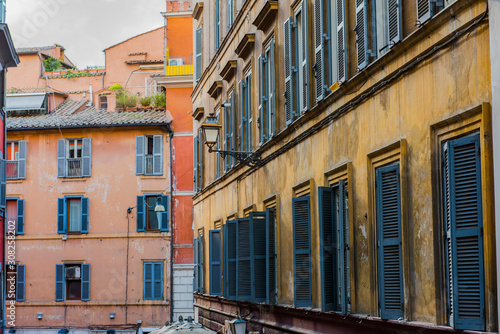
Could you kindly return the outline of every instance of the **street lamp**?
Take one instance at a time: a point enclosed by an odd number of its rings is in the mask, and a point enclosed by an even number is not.
[[[217,118],[213,116],[210,116],[206,118],[206,121],[201,126],[203,133],[204,140],[209,149],[209,153],[215,152],[221,154],[222,158],[224,159],[226,155],[232,156],[239,161],[249,167],[254,167],[260,165],[261,161],[259,153],[251,152],[237,151],[217,150],[212,148],[217,144],[220,134],[220,130],[222,126],[217,122]]]
[[[244,320],[239,317],[235,319],[234,319],[229,322],[231,330],[231,333],[236,334],[244,334],[246,333],[247,321]]]

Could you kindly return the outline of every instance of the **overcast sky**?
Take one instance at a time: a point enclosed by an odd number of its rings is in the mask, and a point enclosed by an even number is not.
[[[164,21],[160,13],[165,11],[166,1],[162,0],[7,0],[7,22],[16,47],[39,46],[51,45],[57,43],[65,47],[67,56],[81,69],[89,65],[104,65],[104,55],[102,50],[112,45],[139,34],[162,26]]]

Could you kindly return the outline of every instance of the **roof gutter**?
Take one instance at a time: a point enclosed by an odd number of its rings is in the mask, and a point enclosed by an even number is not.
[[[121,127],[125,127],[148,126],[162,126],[169,129],[168,131],[170,132],[170,122],[168,123],[149,123],[143,124],[145,123],[133,124],[119,124],[93,125],[71,126],[58,126],[42,127],[20,128],[8,128],[7,126],[7,131],[25,131],[36,130],[67,129],[90,128],[102,128]]]

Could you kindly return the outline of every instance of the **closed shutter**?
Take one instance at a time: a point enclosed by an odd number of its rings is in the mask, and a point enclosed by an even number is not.
[[[237,251],[237,246],[238,224],[236,220],[231,221],[227,221],[225,226],[226,234],[224,237],[226,248],[225,254],[226,258],[225,278],[225,282],[226,298],[229,300],[237,300],[237,272],[238,268],[237,264],[238,260]]]
[[[198,193],[199,189],[198,183],[199,185],[198,178],[198,152],[199,146],[198,141],[199,143],[199,139],[198,137],[194,137],[193,146],[194,151],[193,156],[194,160],[193,161],[193,166],[194,170],[193,174],[194,186],[194,191]]]
[[[292,63],[293,59],[292,53],[293,48],[292,43],[292,18],[288,18],[284,23],[284,57],[285,79],[285,112],[286,124],[288,125],[293,122],[295,113],[293,99],[294,101],[292,75],[293,77],[293,67]]]
[[[267,242],[266,246],[267,262],[267,270],[266,274],[267,290],[267,304],[275,304],[277,296],[276,297],[277,287],[277,266],[276,262],[277,258],[276,249],[276,208],[270,208],[266,210],[266,238]]]
[[[314,68],[315,72],[316,86],[315,91],[316,101],[320,101],[324,98],[325,92],[324,86],[325,84],[325,62],[324,39],[324,34],[325,30],[324,23],[324,8],[323,10],[324,5],[323,0],[315,0],[314,5],[314,20],[315,40],[315,63]],[[328,17],[331,15],[327,15]]]
[[[258,58],[259,74],[259,104],[258,108],[259,112],[258,124],[259,134],[259,145],[262,145],[265,141],[266,124],[265,107],[265,85],[266,81],[265,74],[265,56],[261,54]]]
[[[16,227],[17,225],[17,229],[16,233],[19,235],[23,235],[24,233],[24,222],[25,204],[25,200],[21,199],[18,199],[17,202],[17,222]]]
[[[302,60],[301,69],[302,73],[303,83],[301,90],[302,98],[302,112],[306,112],[309,107],[309,37],[309,28],[308,1],[302,1],[302,16],[303,20],[301,37],[302,39],[302,50],[298,51],[302,53]]]
[[[137,136],[136,139],[136,175],[143,175],[145,172],[145,137],[143,136]]]
[[[312,280],[310,230],[310,196],[304,196],[293,199],[293,228],[294,284],[294,303],[295,307],[312,307]]]
[[[25,265],[17,265],[16,286],[16,300],[19,301],[24,301],[25,299]]]
[[[403,0],[388,0],[388,24],[389,42],[389,46],[392,47],[402,39],[402,34],[401,1]]]
[[[251,233],[251,228],[249,218],[237,219],[237,300],[251,300],[252,292],[251,280],[252,274],[251,270],[252,268],[252,249],[251,251],[253,236]]]
[[[481,182],[480,143],[479,133],[469,136],[450,141],[445,149],[447,168],[445,168],[445,195],[447,195],[446,217],[451,255],[449,263],[451,267],[449,284],[450,290],[450,306],[452,325],[457,329],[464,329],[485,331],[485,305],[484,256],[482,232],[482,205]]]
[[[64,198],[59,198],[58,201],[58,222],[57,226],[58,230],[58,233],[63,234],[65,234],[67,230],[66,217],[66,199]]]
[[[82,212],[81,225],[81,233],[88,233],[89,227],[89,198],[82,198],[81,201],[81,208]]]
[[[168,231],[169,229],[169,196],[167,195],[161,195],[161,204],[165,207],[165,211],[161,213],[161,231],[164,232]]]
[[[401,217],[400,178],[399,163],[384,167],[380,167],[376,171],[377,238],[378,254],[378,272],[380,315],[382,319],[397,319],[404,316],[404,306],[403,302],[404,298],[403,286],[402,263],[402,254]]]
[[[89,301],[90,299],[90,274],[91,276],[90,268],[90,264],[82,264],[81,294],[81,300],[84,301]]]
[[[210,230],[209,232],[210,240],[209,238],[210,244],[210,295],[221,295],[221,241],[220,230]]]
[[[163,264],[162,262],[158,262],[153,264],[153,299],[156,300],[163,300]]]
[[[83,156],[82,154],[83,160],[83,165],[82,176],[86,177],[90,177],[91,175],[91,138],[83,138],[82,142],[83,144]]]
[[[334,310],[336,305],[337,286],[335,276],[337,267],[335,254],[334,253],[335,242],[334,229],[334,214],[333,210],[334,206],[333,197],[333,190],[329,187],[318,187],[319,218],[320,252],[321,291],[321,307],[324,312]]]
[[[26,177],[26,173],[27,153],[27,141],[23,140],[19,141],[19,145],[18,166],[18,178],[21,179],[25,179]]]
[[[196,81],[197,81],[201,78],[202,72],[202,37],[203,27],[200,27],[200,28],[196,30],[196,39],[195,43],[196,49]]]
[[[338,72],[336,80],[340,82],[345,82],[348,78],[348,73],[347,68],[348,64],[347,57],[347,32],[346,21],[346,0],[336,0],[337,19],[336,24],[337,30],[337,58]]]
[[[60,139],[58,140],[57,153],[58,158],[57,163],[57,173],[58,177],[65,177],[66,175],[66,140],[64,139]]]
[[[360,70],[367,66],[369,60],[368,57],[368,51],[367,16],[366,0],[356,0],[356,25],[355,29],[356,35],[357,59],[357,64],[358,70]]]
[[[146,201],[144,196],[137,196],[137,208],[136,206],[137,212],[137,232],[140,232],[145,231],[146,219],[147,211],[145,207],[146,205]]]
[[[143,284],[143,299],[146,300],[152,300],[153,298],[153,263],[144,263]]]
[[[252,296],[251,300],[254,302],[266,302],[267,298],[267,278],[268,262],[269,260],[267,255],[268,235],[266,231],[266,212],[251,212],[249,216],[250,221],[252,245]]]
[[[245,138],[246,120],[245,109],[246,89],[246,85],[244,81],[245,80],[241,80],[239,85],[240,87],[240,92],[239,115],[239,121],[238,134],[237,138],[238,146],[237,146],[239,151],[245,151]]]
[[[56,279],[55,300],[58,301],[63,301],[64,299],[64,265],[62,264],[56,264]]]
[[[194,238],[193,240],[194,256],[194,265],[195,263],[194,270],[193,287],[193,291],[196,293],[200,292],[199,289],[199,276],[200,266],[198,256],[198,238]]]
[[[153,138],[153,174],[156,175],[162,175],[163,173],[163,136],[161,135],[154,135]]]
[[[269,81],[269,87],[267,87],[268,104],[267,109],[267,113],[270,114],[269,127],[268,139],[272,138],[276,132],[276,96],[275,73],[276,70],[275,65],[275,41],[273,37],[270,42],[269,55],[266,59],[267,61],[267,66],[266,75],[269,75],[269,80],[266,81],[266,86]]]

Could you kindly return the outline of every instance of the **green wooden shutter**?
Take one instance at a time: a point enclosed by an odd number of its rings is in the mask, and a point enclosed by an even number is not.
[[[339,230],[340,241],[339,245],[340,251],[340,258],[342,262],[340,268],[340,272],[341,276],[340,281],[340,301],[341,307],[340,309],[343,314],[347,314],[351,311],[350,304],[351,304],[350,299],[351,292],[350,287],[350,250],[349,235],[348,204],[348,196],[347,183],[344,179],[338,182],[338,194],[339,192],[338,201],[339,201],[337,218],[340,226]]]
[[[89,301],[90,299],[90,273],[91,275],[90,268],[90,264],[82,264],[81,294],[81,300],[84,301]]]
[[[334,251],[335,244],[336,244],[334,236],[334,214],[333,210],[334,206],[333,197],[333,190],[329,187],[318,187],[319,219],[320,257],[321,289],[321,307],[324,312],[335,310],[337,292],[336,275],[336,270],[337,266],[336,261],[336,257]]]
[[[315,43],[315,63],[314,67],[316,83],[315,91],[316,101],[319,101],[323,99],[325,95],[325,58],[324,43],[325,41],[324,36],[326,29],[324,22],[324,5],[323,0],[314,0],[314,14],[315,22],[314,20]],[[331,15],[327,15],[328,17]]]
[[[65,177],[66,175],[66,140],[64,139],[60,139],[58,140],[57,157],[58,155],[57,162],[57,176],[60,177]]]
[[[143,299],[146,300],[152,300],[153,298],[153,263],[146,263],[145,261],[144,265],[143,282]]]
[[[312,280],[310,227],[311,223],[310,210],[310,195],[301,197],[294,198],[292,202],[293,206],[293,230],[294,284],[294,303],[295,307],[312,307]]]
[[[397,319],[404,316],[404,301],[402,260],[401,209],[399,163],[379,168],[376,171],[377,242],[378,250],[378,277],[379,293],[380,315],[382,319]]]
[[[402,21],[401,0],[388,0],[388,23],[389,43],[389,47],[393,47],[394,45],[402,40]]]
[[[225,271],[225,278],[226,298],[229,300],[233,300],[237,299],[237,287],[238,265],[237,243],[238,229],[238,223],[236,220],[226,221],[226,234],[224,238],[226,241],[226,259],[227,265]]]
[[[338,71],[336,80],[340,82],[345,82],[348,78],[348,71],[347,48],[347,31],[346,8],[346,0],[336,0],[336,8],[337,14],[336,18],[337,36],[337,63]]]
[[[210,295],[221,295],[221,239],[220,230],[209,230],[210,256]]]
[[[153,174],[156,175],[162,175],[163,173],[163,136],[161,135],[154,135],[153,138]]]
[[[231,122],[230,113],[230,108],[224,107],[223,106],[224,112],[224,144],[224,150],[230,150],[230,126]],[[229,169],[229,156],[225,154],[224,161],[224,171],[228,171]],[[228,103],[227,99],[224,104]]]
[[[230,102],[231,106],[230,110],[231,116],[231,125],[230,123],[231,129],[231,150],[234,150],[233,151],[237,149],[236,136],[237,136],[236,131],[236,95],[235,97],[236,93],[237,92],[233,91],[230,97]],[[235,164],[235,159],[232,157],[230,157],[230,165],[232,168]]]
[[[25,299],[25,265],[19,265],[18,263],[16,270],[17,268],[16,283],[16,300],[19,301],[24,301]]]
[[[251,212],[249,215],[252,238],[252,296],[251,300],[255,302],[266,302],[267,298],[268,289],[267,271],[269,258],[268,257],[268,234],[266,231],[266,212]]]
[[[143,136],[137,136],[136,139],[136,167],[135,169],[136,175],[143,175],[145,172],[145,137]]]
[[[302,53],[302,64],[299,64],[302,74],[303,82],[300,93],[302,96],[301,103],[302,101],[301,112],[303,113],[307,111],[309,107],[309,42],[309,28],[308,1],[302,1],[302,30],[301,34],[302,42],[302,50],[297,51]],[[298,42],[295,46],[298,47]]]
[[[246,96],[245,91],[246,89],[246,85],[243,79],[241,81],[240,79],[239,89],[240,93],[239,114],[239,122],[237,140],[237,149],[240,151],[245,151],[245,145],[244,147],[245,141],[246,118],[245,111],[245,102]]]
[[[195,56],[196,58],[196,67],[195,80],[197,81],[201,78],[202,72],[202,39],[203,27],[200,27],[200,28],[196,30],[196,38],[195,36],[196,42],[195,40],[196,52]]]
[[[242,218],[237,220],[237,300],[251,300],[252,292],[252,252],[253,244],[252,246],[253,237],[249,218]]]
[[[367,66],[369,61],[368,56],[368,42],[367,11],[367,7],[366,0],[356,0],[356,25],[355,29],[356,35],[357,59],[357,64],[358,70],[360,70]]]
[[[161,195],[161,204],[165,207],[165,211],[161,213],[161,220],[160,224],[162,233],[163,232],[167,232],[169,229],[169,196],[167,195]]]
[[[55,297],[56,301],[63,301],[65,297],[64,294],[65,290],[64,283],[65,285],[64,274],[64,265],[62,264],[56,264],[56,282]]]
[[[83,145],[82,152],[83,167],[82,170],[82,176],[86,177],[90,177],[91,175],[91,138],[83,138],[82,141],[82,147]]]
[[[81,233],[88,233],[89,229],[89,198],[83,197],[81,200],[81,209],[82,213],[81,224]]]
[[[276,259],[277,261],[276,246],[276,208],[270,208],[266,210],[266,241],[267,239],[266,248],[267,260],[266,275],[267,289],[266,302],[269,304],[275,304],[277,296],[277,266]]]
[[[24,234],[24,222],[25,204],[25,200],[21,199],[17,199],[17,221],[16,228],[17,228],[16,232],[19,236]]]
[[[63,234],[67,233],[67,226],[66,221],[67,223],[66,214],[67,216],[66,210],[67,212],[66,203],[66,199],[64,198],[59,198],[58,201],[58,225],[57,223],[58,229],[58,233]]]
[[[27,141],[25,140],[20,140],[19,143],[18,167],[18,178],[21,179],[25,179],[26,177],[26,170],[27,150]]]
[[[291,17],[284,22],[284,57],[285,79],[285,112],[286,124],[288,125],[293,122],[295,113],[294,108],[294,94],[293,90],[294,90],[293,80],[292,80],[294,68],[293,67],[293,60],[292,31],[292,19]]]
[[[266,124],[265,111],[265,85],[266,81],[265,74],[265,68],[266,64],[264,63],[265,59],[264,53],[258,57],[259,81],[259,104],[258,108],[259,112],[258,124],[259,134],[259,145],[262,145],[265,141],[265,135],[266,129],[265,122]]]
[[[246,90],[245,88],[246,96],[245,100],[246,102],[245,110],[246,118],[246,139],[245,137],[246,143],[246,151],[250,152],[253,151],[253,120],[252,97],[252,75],[251,73],[246,76],[245,80],[246,84]]]
[[[153,300],[163,300],[163,263],[161,262],[154,262],[153,265]]]
[[[148,213],[146,209],[146,200],[144,196],[137,196],[137,208],[136,206],[137,212],[137,232],[140,232],[145,231],[146,220],[146,216]]]
[[[265,74],[269,76],[269,80],[265,82],[269,82],[269,87],[267,87],[267,98],[268,96],[267,112],[269,115],[266,121],[270,123],[269,128],[269,132],[267,135],[268,139],[272,138],[276,132],[276,95],[275,72],[276,71],[275,64],[275,41],[273,37],[270,42],[269,52],[266,58],[267,62],[266,67],[267,69]]]
[[[204,274],[203,276],[204,270],[204,251],[203,240],[203,236],[199,236],[197,239],[198,249],[198,254],[199,270],[198,275],[199,273],[198,280],[198,289],[200,293],[203,293],[204,287]]]

